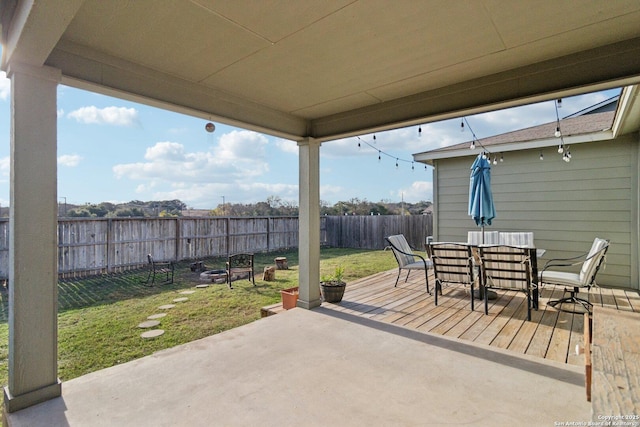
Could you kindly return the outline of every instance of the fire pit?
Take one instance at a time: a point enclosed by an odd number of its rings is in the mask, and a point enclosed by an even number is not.
[[[204,282],[219,283],[225,283],[227,280],[227,275],[226,270],[220,269],[216,270],[208,270],[200,273],[200,281]]]

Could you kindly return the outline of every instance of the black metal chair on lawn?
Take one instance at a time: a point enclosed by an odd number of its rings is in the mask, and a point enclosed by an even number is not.
[[[433,267],[432,261],[420,255],[414,253],[413,250],[408,243],[404,235],[400,234],[387,237],[386,239],[390,246],[398,264],[398,275],[394,287],[396,287],[402,270],[407,270],[407,275],[405,279],[405,283],[408,279],[409,275],[412,270],[419,270],[424,271],[425,275],[427,293],[430,293],[428,278],[428,269]]]
[[[252,282],[255,287],[254,268],[254,254],[248,253],[240,253],[238,254],[230,255],[226,263],[227,281],[229,288],[232,288],[231,283],[232,275],[236,274],[248,274],[248,280]]]
[[[579,314],[584,311],[568,310],[563,309],[564,304],[580,305],[589,313],[592,305],[587,299],[579,298],[578,295],[580,289],[586,289],[587,293],[591,287],[596,285],[595,279],[598,272],[606,259],[606,253],[610,245],[609,240],[599,238],[595,238],[591,248],[589,252],[573,258],[566,258],[552,259],[547,262],[540,273],[540,284],[545,283],[563,285],[572,289],[565,289],[565,292],[569,292],[570,296],[548,302],[552,307],[560,306],[560,310]],[[549,270],[549,268],[574,266],[582,264],[579,273]]]
[[[472,246],[466,244],[454,243],[430,243],[428,249],[433,266],[436,284],[435,297],[435,305],[438,305],[438,290],[442,296],[442,283],[470,285],[471,310],[474,311],[474,281]]]
[[[536,259],[536,249],[501,245],[479,246],[481,265],[481,285],[484,289],[484,296],[485,314],[488,314],[488,289],[496,289],[523,292],[527,297],[527,320],[531,321],[531,307],[538,309],[538,296],[537,279],[534,275]]]
[[[173,261],[163,261],[159,262],[154,260],[152,254],[147,254],[148,259],[149,271],[146,281],[143,283],[149,284],[149,281],[151,281],[151,286],[153,286],[155,282],[157,274],[165,274],[165,280],[161,283],[165,283],[169,284],[173,283],[175,266]]]

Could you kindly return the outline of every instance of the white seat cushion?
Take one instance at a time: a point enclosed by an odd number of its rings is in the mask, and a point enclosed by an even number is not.
[[[553,271],[546,271],[540,273],[540,282],[545,283],[559,284],[560,285],[575,287],[576,286],[580,287],[584,286],[581,282],[579,274],[569,272]]]

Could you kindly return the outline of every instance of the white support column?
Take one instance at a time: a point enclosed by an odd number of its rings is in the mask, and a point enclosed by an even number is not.
[[[61,395],[61,384],[57,376],[57,171],[57,86],[61,78],[60,70],[47,67],[35,67],[18,64],[11,64],[7,74],[11,81],[11,169],[9,275],[9,339],[8,384],[4,391],[5,410],[12,412]]]
[[[298,142],[299,152],[299,296],[297,306],[308,309],[321,306],[319,286],[320,278],[320,208],[319,175],[319,155],[320,143],[311,137]]]

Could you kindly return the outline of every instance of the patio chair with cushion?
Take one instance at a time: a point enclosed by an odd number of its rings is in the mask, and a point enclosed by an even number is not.
[[[428,269],[433,267],[432,261],[418,254],[414,253],[414,249],[410,247],[404,235],[400,234],[398,235],[393,235],[386,238],[390,248],[391,248],[398,264],[398,275],[394,287],[396,287],[402,270],[407,270],[406,282],[411,271],[418,270],[424,271],[426,284],[427,293],[430,293],[428,278]]]
[[[499,245],[515,246],[531,248],[535,248],[534,241],[534,232],[500,232],[499,239]]]
[[[581,305],[589,313],[592,305],[587,299],[579,298],[578,294],[581,289],[585,289],[588,291],[591,287],[596,285],[596,276],[601,267],[605,262],[606,253],[610,245],[609,240],[599,238],[595,238],[591,248],[588,253],[571,258],[564,258],[552,259],[547,262],[540,273],[540,278],[539,283],[544,283],[562,285],[571,289],[565,288],[565,292],[569,292],[570,296],[555,300],[549,301],[548,304],[555,307],[560,305],[560,310],[575,313],[583,313],[583,311],[569,310],[565,310],[561,307],[565,304]],[[579,273],[551,270],[551,268],[576,266],[581,265]]]
[[[483,244],[498,244],[500,231],[468,231],[467,236],[467,242],[468,244],[477,246]]]
[[[467,244],[455,243],[431,243],[428,247],[428,249],[433,266],[436,284],[435,297],[435,305],[438,305],[438,290],[442,296],[442,283],[470,285],[471,310],[474,311],[474,282],[472,246]]]
[[[254,254],[250,253],[237,253],[229,256],[226,264],[227,282],[230,289],[232,288],[231,281],[233,275],[242,275],[246,274],[248,279],[255,287],[254,268]]]
[[[531,321],[531,307],[538,309],[538,300],[537,279],[534,275],[536,259],[536,252],[534,248],[530,248],[501,245],[494,245],[490,246],[480,246],[479,250],[481,262],[481,284],[484,288],[484,296],[485,314],[488,314],[488,289],[494,289],[524,292],[527,297],[527,320]]]

